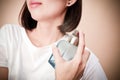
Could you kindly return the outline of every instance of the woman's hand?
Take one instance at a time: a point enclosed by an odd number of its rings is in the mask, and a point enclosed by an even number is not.
[[[54,46],[53,49],[53,54],[55,58],[55,64],[56,62],[55,70],[56,80],[80,80],[81,76],[82,77],[85,67],[87,60],[89,56],[89,52],[85,51],[85,37],[83,33],[81,32],[79,32],[79,36],[80,40],[79,38],[79,43],[77,51],[73,59],[69,61],[65,61],[62,57],[58,49]]]

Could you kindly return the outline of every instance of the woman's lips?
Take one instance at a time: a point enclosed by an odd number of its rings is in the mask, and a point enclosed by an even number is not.
[[[35,8],[41,5],[43,3],[39,2],[30,2],[30,6],[31,8]]]

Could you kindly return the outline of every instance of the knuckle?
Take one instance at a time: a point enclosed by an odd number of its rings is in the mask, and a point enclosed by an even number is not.
[[[83,45],[84,48],[86,46],[84,42]]]
[[[84,69],[85,67],[85,63],[82,63],[81,68]]]

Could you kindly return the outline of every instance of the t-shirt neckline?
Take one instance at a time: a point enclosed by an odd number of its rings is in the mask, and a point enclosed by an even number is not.
[[[61,38],[54,42],[48,45],[40,47],[35,46],[30,40],[25,29],[23,28],[24,29],[23,32],[24,40],[27,44],[27,45],[33,49],[42,49],[52,47],[53,43],[54,44],[56,45],[59,41],[64,39],[65,35],[64,34]]]

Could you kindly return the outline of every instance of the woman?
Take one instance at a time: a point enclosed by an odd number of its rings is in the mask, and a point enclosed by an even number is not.
[[[87,49],[85,49],[85,42],[84,35],[83,33],[79,31],[79,42],[77,51],[73,59],[69,61],[65,61],[61,56],[59,51],[55,46],[58,41],[62,39],[63,39],[67,32],[74,30],[77,26],[80,20],[81,16],[81,7],[82,1],[80,0],[26,0],[21,11],[20,16],[21,23],[23,27],[21,27],[17,25],[9,25],[11,24],[6,25],[0,29],[0,80],[2,79],[17,80],[55,80],[53,79],[60,80],[106,80],[106,77],[103,70],[100,65],[97,58]],[[52,53],[54,54],[56,65],[54,70],[48,62],[49,59]]]

